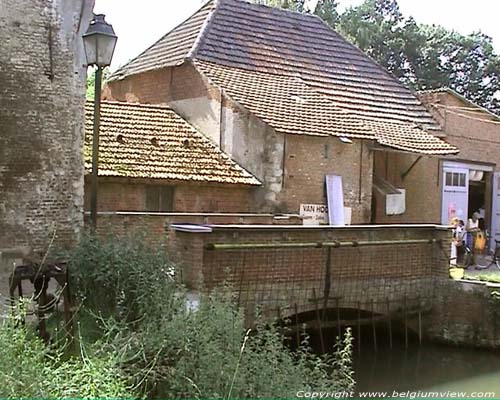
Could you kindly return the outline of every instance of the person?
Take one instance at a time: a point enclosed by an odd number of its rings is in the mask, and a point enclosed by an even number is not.
[[[471,250],[472,256],[472,262],[475,263],[475,252],[476,254],[474,243],[476,235],[481,231],[479,225],[479,218],[480,216],[478,212],[474,212],[471,218],[468,219],[466,227],[466,243],[467,247]]]
[[[455,246],[456,244],[457,252],[457,263],[462,263],[464,258],[465,252],[465,245],[464,241],[465,231],[465,225],[463,220],[459,220],[454,232]]]
[[[449,224],[453,227],[453,237],[451,251],[450,264],[456,265],[459,261],[460,256],[463,251],[463,222],[456,217],[453,217]]]

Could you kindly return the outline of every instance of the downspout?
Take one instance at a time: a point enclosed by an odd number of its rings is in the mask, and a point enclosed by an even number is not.
[[[220,110],[219,131],[219,144],[220,148],[224,151],[226,151],[225,147],[225,130],[224,109],[224,97],[223,90],[221,87],[220,92]]]
[[[359,184],[358,199],[358,203],[361,204],[362,200],[362,177],[363,159],[364,143],[363,139],[361,139],[360,152],[359,172]]]

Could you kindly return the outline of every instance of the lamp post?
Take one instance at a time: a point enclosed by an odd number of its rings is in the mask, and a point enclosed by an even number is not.
[[[86,32],[83,36],[84,47],[88,66],[92,65],[96,66],[95,77],[94,117],[93,137],[92,146],[92,164],[91,187],[91,220],[92,228],[96,230],[97,224],[97,196],[98,176],[99,142],[100,112],[100,105],[102,78],[102,72],[104,68],[110,65],[116,44],[117,38],[111,25],[106,22],[104,14],[99,14],[94,16]]]

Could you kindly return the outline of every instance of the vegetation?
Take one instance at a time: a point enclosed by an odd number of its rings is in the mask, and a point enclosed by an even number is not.
[[[476,275],[473,275],[465,273],[464,275],[464,279],[473,280],[483,281],[496,283],[500,283],[500,274],[493,272],[489,272],[491,273],[484,273]]]
[[[110,398],[125,397],[131,398],[132,393],[111,355],[98,357],[90,357],[82,350],[80,357],[63,358],[63,349],[56,346],[48,348],[29,326],[24,324],[25,314],[25,308],[22,306],[0,325],[0,398],[45,398],[106,397]]]
[[[94,101],[95,89],[95,69],[90,67],[87,69],[86,90],[86,100],[90,101]],[[104,83],[110,75],[110,71],[109,67],[106,67],[103,71],[102,82],[104,86]]]
[[[319,0],[314,12],[345,37],[373,58],[401,81],[416,90],[423,90],[444,87],[449,87],[470,100],[497,113],[500,113],[500,100],[497,93],[497,89],[500,82],[500,58],[494,51],[491,38],[479,32],[464,35],[437,25],[418,24],[412,17],[407,18],[400,12],[397,0],[365,0],[360,6],[347,8],[342,14],[338,12],[335,0]],[[300,11],[304,10],[303,2],[294,0],[268,0],[263,3]]]
[[[246,331],[242,312],[234,307],[229,288],[202,297],[196,310],[187,306],[187,292],[177,281],[175,266],[166,257],[164,249],[151,247],[142,239],[102,239],[87,235],[70,255],[72,286],[81,308],[79,315],[79,356],[63,360],[62,351],[46,348],[28,329],[17,323],[5,323],[0,330],[0,351],[2,394],[30,397],[51,397],[63,395],[70,397],[100,397],[223,398],[275,398],[294,397],[297,391],[311,389],[350,390],[353,386],[351,363],[351,337],[349,333],[331,356],[317,356],[308,349],[306,336],[301,348],[292,352],[286,345],[278,327],[261,322],[255,329]],[[19,378],[19,385],[12,388],[8,381]]]

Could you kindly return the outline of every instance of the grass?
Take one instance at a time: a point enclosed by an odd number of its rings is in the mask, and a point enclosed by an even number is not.
[[[471,275],[466,273],[465,275],[464,273],[464,279],[480,281],[496,283],[500,283],[500,274],[496,273],[486,273],[475,275]]]

